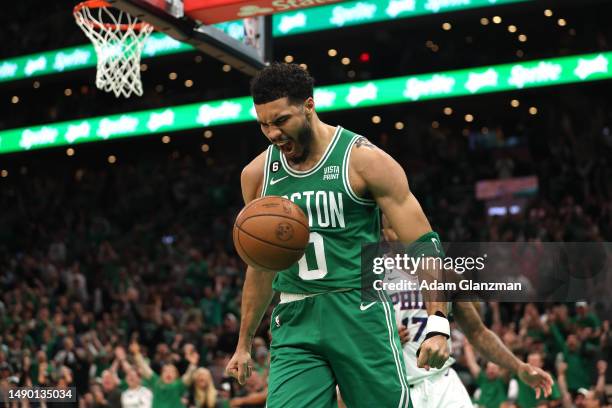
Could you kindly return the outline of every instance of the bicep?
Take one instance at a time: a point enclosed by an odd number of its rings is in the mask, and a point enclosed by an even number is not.
[[[423,235],[431,231],[431,227],[418,201],[410,190],[406,175],[402,167],[390,156],[382,150],[378,149],[369,153],[370,157],[362,173],[368,189],[371,193],[401,241],[405,243],[413,242]]]
[[[254,175],[250,174],[245,167],[241,175],[241,187],[243,199],[245,204],[247,204],[257,198],[258,194],[258,190],[256,180],[254,179]]]
[[[264,174],[264,169],[266,157],[266,152],[263,152],[244,168],[241,174],[241,185],[242,193],[245,204],[247,204],[257,198],[261,193]]]

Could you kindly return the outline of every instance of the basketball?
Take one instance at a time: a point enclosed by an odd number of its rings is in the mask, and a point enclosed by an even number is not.
[[[288,268],[302,257],[309,241],[309,230],[307,218],[302,210],[294,203],[284,198],[277,196],[268,196],[251,201],[237,216],[233,230],[233,239],[236,250],[244,262],[255,268],[276,271]]]

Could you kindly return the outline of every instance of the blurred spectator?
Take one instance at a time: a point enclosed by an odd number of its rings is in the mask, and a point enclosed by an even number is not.
[[[132,353],[137,366],[145,381],[145,385],[152,390],[153,395],[152,408],[172,408],[184,406],[184,395],[186,391],[186,386],[191,384],[193,375],[197,367],[199,359],[199,355],[193,348],[185,357],[189,362],[189,368],[180,379],[178,371],[174,364],[166,363],[161,367],[161,376],[154,372],[144,359],[140,351],[140,347],[138,343],[134,342],[130,345],[130,352]]]
[[[129,388],[122,392],[121,397],[121,404],[122,408],[152,408],[153,394],[148,388],[141,385],[141,380],[140,376],[136,370],[132,369],[126,373],[126,381]]]
[[[486,369],[483,371],[477,361],[472,346],[466,339],[464,346],[464,353],[467,366],[472,376],[474,377],[479,388],[476,392],[476,401],[479,407],[490,408],[498,408],[502,403],[508,399],[508,378],[504,378],[502,371],[499,366],[491,362],[486,362]]]
[[[265,379],[257,371],[253,371],[251,375],[247,380],[244,392],[245,395],[234,398],[230,401],[231,407],[238,407],[261,408],[265,407],[267,395],[267,387]]]
[[[111,408],[121,408],[121,396],[122,392],[119,388],[119,379],[114,372],[110,370],[106,370],[102,372],[101,382],[103,395],[108,407]]]
[[[217,408],[217,391],[215,387],[211,373],[208,369],[201,367],[193,373],[193,384],[190,390],[189,397],[189,406],[196,408]]]

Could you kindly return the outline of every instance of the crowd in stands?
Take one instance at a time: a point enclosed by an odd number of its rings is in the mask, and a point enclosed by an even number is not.
[[[503,341],[505,345],[523,360],[552,374],[555,382],[551,396],[536,398],[536,392],[510,373],[493,363],[477,359],[477,353],[456,327],[453,337],[453,353],[459,359],[456,367],[468,388],[476,391],[472,394],[475,403],[484,407],[565,407],[602,407],[612,405],[612,400],[607,396],[606,383],[607,369],[612,343],[610,333],[609,320],[602,322],[587,302],[578,302],[574,305],[560,304],[546,306],[533,304],[501,304],[489,302],[486,309],[487,323]]]
[[[231,236],[232,222],[241,205],[238,166],[226,162],[212,166],[201,156],[185,153],[159,160],[144,153],[135,160],[103,168],[68,169],[0,180],[0,390],[21,386],[76,387],[79,407],[264,407],[269,363],[269,309],[253,343],[254,372],[245,386],[240,386],[223,372],[237,342],[244,267],[234,252]],[[549,105],[539,121],[521,120],[511,127],[489,122],[485,128],[461,130],[459,125],[435,127],[416,118],[398,139],[380,136],[372,129],[353,129],[348,122],[343,126],[368,135],[405,165],[413,191],[444,241],[612,241],[612,109],[607,99],[587,99],[574,89]],[[609,303],[534,304],[486,302],[480,305],[482,318],[519,357],[551,372],[557,386],[548,401],[536,401],[533,391],[495,365],[480,358],[456,327],[452,338],[457,370],[477,404],[485,408],[602,407],[611,405],[607,362],[612,361]],[[488,217],[483,204],[474,197],[474,184],[481,179],[496,179],[536,174],[539,188],[518,214]],[[25,107],[21,115],[2,118],[1,128],[30,124],[30,115],[40,122],[74,118],[75,109],[91,117],[87,96],[74,96],[73,100]],[[51,48],[48,32],[64,36],[67,44],[85,43],[77,28],[67,34],[39,26],[40,35],[27,37],[27,53]],[[4,17],[3,31],[15,42],[28,17],[26,3],[16,2],[16,18]],[[46,1],[47,14],[59,13],[62,6]],[[137,103],[155,105],[162,97],[151,97]],[[598,47],[605,50],[609,41],[603,33]],[[248,138],[236,139],[236,144],[248,144]],[[125,110],[121,103],[108,109]],[[47,109],[45,116],[35,109]]]
[[[264,406],[269,358],[269,312],[253,344],[254,374],[243,388],[224,376],[224,368],[237,342],[244,268],[232,249],[231,230],[233,218],[241,206],[237,165],[210,166],[203,157],[186,154],[157,161],[148,157],[102,169],[88,169],[7,179],[0,191],[0,287],[0,387],[39,385],[77,388],[80,407],[127,406],[179,407]],[[609,179],[602,181],[600,172],[611,173],[606,138],[587,138],[598,127],[600,136],[605,121],[593,124],[593,129],[574,130],[578,116],[562,114],[561,128],[546,134],[555,149],[547,156],[530,146],[530,157],[543,154],[538,166],[526,168],[537,173],[548,167],[563,166],[556,176],[540,177],[540,191],[521,214],[488,218],[465,188],[466,184],[491,175],[492,156],[486,166],[474,165],[458,179],[443,168],[464,167],[471,157],[484,155],[480,149],[471,149],[468,137],[437,128],[423,133],[423,160],[428,160],[427,172],[411,170],[417,162],[408,153],[406,163],[416,193],[435,226],[452,240],[543,241],[577,240],[610,241],[612,205]],[[606,363],[610,358],[609,316],[601,304],[522,304],[490,302],[481,306],[483,319],[517,355],[554,373],[557,385],[553,400],[536,406],[605,406],[605,382],[610,383]],[[478,403],[485,407],[535,406],[533,392],[492,364],[478,359],[458,329],[453,338],[458,370]],[[577,137],[595,144],[587,147],[587,158],[598,163],[581,173]],[[391,142],[385,147],[401,157],[402,150]],[[509,156],[521,169],[520,156]],[[432,179],[437,180],[436,188],[429,188]],[[554,187],[561,182],[563,195]]]

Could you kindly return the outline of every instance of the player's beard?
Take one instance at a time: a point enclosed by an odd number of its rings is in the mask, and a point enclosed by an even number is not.
[[[298,143],[301,148],[301,154],[293,157],[290,160],[292,163],[297,164],[303,163],[308,157],[310,153],[313,137],[313,131],[308,120],[306,120],[303,127],[298,131],[297,140]]]

